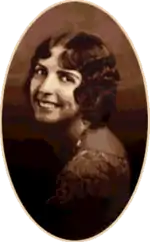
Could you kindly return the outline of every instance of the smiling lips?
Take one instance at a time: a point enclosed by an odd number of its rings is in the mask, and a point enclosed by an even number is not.
[[[44,109],[47,110],[53,111],[53,110],[57,108],[62,107],[62,105],[55,102],[44,100],[37,99],[36,101],[39,107]]]

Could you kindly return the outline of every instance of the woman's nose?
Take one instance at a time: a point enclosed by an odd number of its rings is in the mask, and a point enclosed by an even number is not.
[[[45,79],[42,83],[39,88],[39,91],[44,93],[51,94],[56,91],[59,87],[59,80],[57,74],[58,73],[50,73]]]

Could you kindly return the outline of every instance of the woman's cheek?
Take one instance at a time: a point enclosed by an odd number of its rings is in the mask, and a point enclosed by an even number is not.
[[[35,93],[36,90],[37,92],[38,87],[39,89],[40,83],[37,79],[32,79],[31,81],[30,88],[30,92],[31,94]]]

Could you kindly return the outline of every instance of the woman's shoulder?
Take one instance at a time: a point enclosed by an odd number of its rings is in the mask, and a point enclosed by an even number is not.
[[[122,173],[128,173],[129,169],[129,166],[125,149],[117,137],[107,128],[103,128],[103,129],[89,131],[83,136],[78,145],[77,151],[73,158],[68,162],[65,168],[66,171],[76,175],[82,177],[86,175],[95,176],[100,175],[109,175],[113,172],[112,171],[118,175]]]
[[[85,197],[88,195],[96,197],[106,197],[112,194],[121,186],[125,187],[125,186],[129,187],[129,175],[130,177],[129,171],[128,162],[125,157],[118,157],[115,155],[109,154],[105,152],[102,152],[98,150],[93,150],[87,149],[89,150],[80,150],[68,164],[64,168],[60,174],[58,175],[57,182],[58,189],[57,192],[58,197],[63,200],[69,200],[75,197]]]
[[[116,175],[119,176],[123,174],[128,174],[129,172],[129,166],[128,161],[126,156],[120,156],[113,154],[94,149],[87,148],[89,149],[84,149],[80,150],[66,166],[64,169],[65,171],[75,175],[81,178],[88,176],[93,177],[99,177],[104,178],[114,176]]]
[[[88,131],[83,139],[82,143],[82,147],[88,150],[93,150],[93,152],[97,150],[101,151],[107,154],[111,154],[118,157],[123,157],[127,154],[126,153],[125,149],[122,143],[109,128],[105,127],[94,130],[90,130]]]

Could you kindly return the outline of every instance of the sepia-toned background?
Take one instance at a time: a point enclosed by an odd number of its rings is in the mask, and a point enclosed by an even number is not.
[[[23,94],[21,89],[24,81],[28,63],[31,56],[37,43],[35,37],[35,36],[40,37],[40,42],[46,35],[52,31],[52,28],[56,29],[58,27],[59,31],[67,21],[70,25],[68,16],[75,16],[74,18],[76,22],[80,22],[80,26],[87,24],[87,25],[91,31],[92,27],[97,34],[99,32],[103,40],[107,42],[109,47],[113,50],[116,55],[119,68],[122,78],[122,82],[119,89],[117,101],[117,106],[118,112],[114,114],[110,122],[111,127],[113,128],[121,139],[133,149],[133,147],[140,147],[141,143],[143,148],[146,136],[147,117],[144,88],[142,77],[137,65],[136,59],[129,46],[128,42],[115,24],[107,17],[98,11],[90,11],[89,15],[89,6],[86,13],[86,22],[83,17],[82,10],[78,11],[76,7],[67,7],[73,9],[75,13],[69,12],[64,14],[65,19],[58,22],[58,18],[54,22],[50,15],[51,23],[43,28],[42,29],[43,35],[40,29],[32,28],[28,33],[21,44],[17,52],[14,60],[12,64],[7,83],[4,102],[5,116],[4,121],[6,138],[19,138],[25,135],[28,127],[26,129],[26,121],[28,118],[27,108],[25,106]],[[45,16],[39,20],[42,27],[42,21],[44,23]],[[19,122],[18,117],[22,119]],[[52,10],[49,14],[52,15]],[[53,19],[55,15],[53,12]],[[40,24],[36,23],[35,26]],[[39,36],[37,35],[39,30]],[[78,12],[78,18],[77,15],[77,10]]]
[[[118,112],[113,115],[110,125],[124,142],[132,142],[144,139],[146,134],[147,116],[145,93],[142,76],[134,53],[128,41],[125,37],[121,30],[111,18],[101,11],[92,6],[81,3],[69,3],[60,7],[56,7],[46,13],[34,23],[25,36],[17,50],[10,68],[5,93],[4,104],[5,110],[5,127],[8,122],[7,132],[7,136],[21,135],[17,122],[17,117],[22,118],[22,125],[25,125],[25,119],[28,118],[26,112],[27,107],[24,97],[24,93],[22,93],[22,87],[26,78],[27,73],[31,56],[33,55],[35,49],[39,43],[51,35],[56,35],[65,31],[71,30],[76,31],[84,30],[99,35],[109,48],[116,56],[118,68],[121,76],[122,81],[121,81],[117,97],[117,108]],[[13,121],[13,130],[10,126],[10,116]]]
[[[84,30],[99,35],[109,48],[116,56],[118,69],[121,76],[121,81],[118,89],[117,100],[117,111],[112,116],[110,120],[109,126],[123,142],[127,148],[132,159],[132,166],[137,169],[137,176],[138,176],[143,160],[145,147],[147,128],[147,112],[145,92],[142,74],[141,73],[137,59],[131,46],[125,35],[118,25],[105,13],[91,5],[77,2],[73,2],[60,5],[46,12],[32,24],[24,36],[15,52],[8,74],[5,87],[3,106],[3,135],[5,139],[23,139],[36,136],[32,128],[32,124],[30,122],[30,116],[23,89],[29,67],[30,60],[38,44],[51,35],[56,35],[65,31],[77,31]]]

